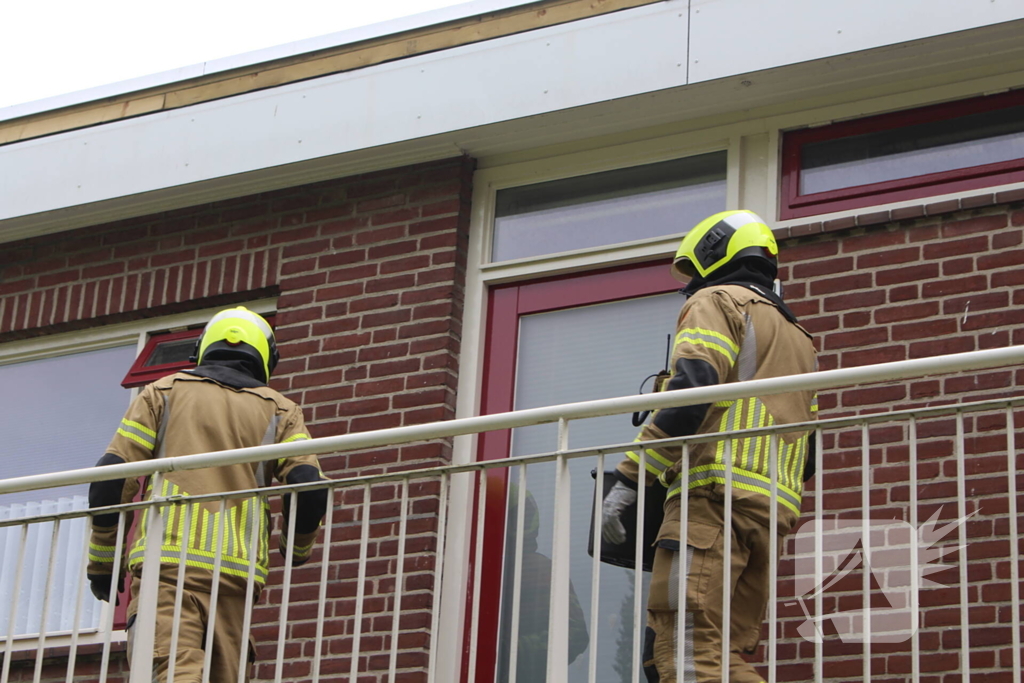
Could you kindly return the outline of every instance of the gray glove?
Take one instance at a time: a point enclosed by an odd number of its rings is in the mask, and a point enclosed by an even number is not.
[[[603,501],[602,516],[602,537],[605,542],[616,545],[624,543],[627,539],[626,530],[620,519],[622,514],[625,509],[637,501],[637,492],[620,482],[616,482]]]

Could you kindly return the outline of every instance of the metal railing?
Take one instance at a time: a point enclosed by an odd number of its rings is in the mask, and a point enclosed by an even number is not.
[[[557,422],[558,434],[554,450],[526,457],[418,469],[318,483],[176,499],[161,498],[103,509],[118,514],[119,527],[114,573],[120,572],[122,530],[128,512],[149,509],[147,539],[159,539],[169,512],[188,515],[188,503],[204,501],[225,506],[228,497],[267,497],[322,487],[341,494],[360,489],[358,572],[353,614],[326,614],[334,548],[338,546],[336,514],[347,507],[332,492],[326,509],[310,671],[292,677],[319,682],[325,658],[325,625],[329,619],[351,619],[348,676],[353,683],[370,665],[362,646],[366,632],[366,592],[375,488],[385,484],[400,486],[397,546],[386,669],[375,670],[383,681],[396,681],[403,632],[401,621],[412,486],[430,482],[425,495],[439,502],[430,553],[435,557],[426,668],[429,682],[436,680],[440,652],[454,658],[469,643],[464,681],[477,681],[478,628],[488,496],[486,470],[516,471],[520,482],[526,482],[529,467],[554,462],[555,485],[545,670],[549,681],[569,680],[569,624],[576,606],[570,575],[571,501],[573,483],[568,464],[586,459],[603,472],[606,457],[634,448],[633,442],[569,449],[569,429],[572,421],[667,407],[729,401],[794,391],[809,391],[1022,364],[1024,346],[984,351],[657,394],[601,400],[229,451],[0,480],[0,494],[131,477],[150,476],[157,492],[164,473],[303,455],[354,451]],[[777,446],[781,433],[817,428],[819,462],[828,462],[827,434],[860,433],[860,527],[861,589],[862,681],[872,675],[872,531],[871,427],[884,423],[903,422],[907,425],[909,524],[918,529],[918,425],[952,415],[957,516],[967,519],[966,419],[995,412],[1004,416],[1007,528],[1010,595],[1011,669],[1020,681],[1020,616],[1017,485],[1013,409],[1024,405],[1024,396],[847,417],[729,433],[725,448],[738,436],[771,436],[772,529],[777,525]],[[473,514],[476,539],[466,635],[457,624],[440,631],[441,597],[437,596],[444,576],[448,522]],[[813,548],[797,548],[795,558],[810,557],[814,611],[808,619],[815,626],[813,679],[825,680],[829,661],[820,626],[826,614],[822,589],[828,557],[822,548],[829,537],[820,482],[831,470],[819,467],[818,484],[813,491]],[[495,678],[515,681],[519,660],[520,601],[523,594],[523,541],[527,487],[520,485],[515,510],[510,586],[502,589],[504,608],[509,610],[508,667]],[[788,619],[779,615],[778,548],[771,543],[768,637],[762,653],[768,681],[797,679],[780,670],[779,643],[795,641],[792,634],[778,632]],[[602,574],[600,525],[595,523],[592,538],[589,652],[584,680],[601,681],[598,667]],[[965,678],[971,671],[967,524],[957,526],[959,571],[959,670]],[[279,590],[276,651],[271,679],[287,680],[284,669],[293,575],[289,548]],[[154,622],[141,616],[134,626],[131,681],[148,681],[152,670]],[[626,680],[641,681],[641,639],[644,604],[642,572],[633,573],[632,634]],[[30,524],[54,523],[54,538],[61,524],[89,513],[77,511],[0,521],[0,527],[21,528],[21,541],[14,584],[16,593],[25,569],[24,548]],[[139,615],[153,615],[156,599],[159,543],[149,543],[141,577]],[[108,609],[104,617],[105,632],[98,680],[108,680],[114,613]],[[477,487],[475,509],[450,509],[449,494],[455,486]],[[684,459],[695,444],[724,439],[722,434],[669,439],[651,444],[683,446]],[[915,681],[921,669],[918,621],[911,623],[910,674]],[[255,563],[248,572],[244,633],[252,628]],[[67,682],[74,677],[78,647],[77,611],[67,655]],[[7,631],[0,683],[9,681],[15,633]],[[47,638],[45,630],[37,636],[33,680],[40,681]],[[733,479],[726,467],[724,518],[731,516]],[[913,619],[919,618],[919,586],[915,577],[909,608]],[[84,563],[76,597],[76,611],[87,598]],[[723,629],[722,662],[729,661],[729,629]],[[183,568],[177,573],[176,617],[180,612]],[[292,496],[289,538],[294,538],[296,496]],[[215,618],[218,582],[213,581],[210,621]],[[50,550],[47,577],[51,576],[58,561],[56,550]],[[912,573],[917,577],[919,552],[909,552]],[[51,583],[48,577],[41,610],[48,610]],[[15,623],[18,600],[9,604],[9,623]],[[686,595],[686,572],[680,572],[679,596]],[[730,591],[723,590],[723,613],[729,614]],[[731,534],[725,534],[724,557],[730,557]],[[221,573],[221,553],[216,552],[214,577]],[[643,538],[643,514],[639,514],[636,537]],[[639,506],[643,509],[646,489],[639,487]],[[600,500],[595,496],[593,511],[599,520]],[[178,637],[176,626],[171,639],[172,652]],[[683,505],[682,529],[687,527],[686,509]],[[681,638],[677,661],[684,661]],[[684,627],[684,613],[679,611],[679,629]]]

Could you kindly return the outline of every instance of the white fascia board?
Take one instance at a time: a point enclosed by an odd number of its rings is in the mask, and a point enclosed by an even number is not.
[[[25,103],[0,108],[0,121],[5,121],[180,82],[208,75],[267,63],[272,61],[334,48],[486,14],[531,3],[537,0],[474,0],[468,2],[369,25],[323,35],[227,57],[211,60],[158,73]]]
[[[1024,18],[1024,1],[1015,0],[691,0],[689,83],[696,83],[941,35]]]
[[[0,147],[0,220],[29,215],[235,175],[580,106],[685,84],[687,22],[685,2],[675,0],[271,89]]]

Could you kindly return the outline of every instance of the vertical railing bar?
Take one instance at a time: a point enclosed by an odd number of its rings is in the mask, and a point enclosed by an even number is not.
[[[643,594],[642,586],[643,568],[643,546],[646,496],[647,458],[646,449],[642,447],[639,451],[640,458],[638,474],[637,495],[636,546],[634,557],[634,599],[633,624],[632,683],[639,683],[639,679],[641,664],[641,635],[645,629],[646,620],[642,620]]]
[[[328,491],[325,515],[323,548],[321,564],[321,572],[318,602],[317,622],[313,660],[312,683],[319,683],[325,618],[327,595],[327,583],[329,575],[331,543],[335,489],[331,488]],[[244,683],[242,680],[237,683]]]
[[[215,545],[213,578],[211,583],[210,602],[208,617],[208,625],[216,624],[217,603],[219,595],[220,576],[222,572],[223,552],[225,529],[225,522],[227,515],[227,499],[223,496],[220,501],[217,527],[214,544]],[[208,626],[206,636],[203,678],[201,683],[209,683],[213,651],[213,642],[216,629]]]
[[[511,630],[509,638],[509,669],[508,680],[513,682],[517,680],[519,631],[521,612],[521,596],[522,564],[524,544],[527,467],[526,463],[519,464],[519,484],[517,492],[516,535],[516,545],[514,558],[511,615]]]
[[[113,601],[105,604],[102,614],[102,619],[104,626],[104,640],[100,668],[99,683],[106,683],[108,673],[114,615],[115,598],[111,596]],[[116,587],[116,581],[120,574],[122,561],[124,537],[124,529],[126,514],[123,510],[118,515],[118,521],[115,540],[115,552],[112,570],[112,592]],[[3,683],[7,683],[5,678]]]
[[[392,623],[392,637],[389,668],[389,682],[395,683],[397,660],[400,616],[401,612],[401,602],[403,590],[405,551],[409,489],[409,479],[403,477],[401,498],[397,561],[395,585],[394,613]]]
[[[724,485],[723,540],[723,563],[722,576],[723,580],[722,597],[722,620],[721,631],[722,635],[721,666],[721,683],[729,683],[729,664],[731,660],[731,593],[732,511],[733,471],[733,441],[726,438],[723,462],[725,487]]]
[[[588,683],[596,683],[597,661],[597,645],[599,641],[600,583],[600,577],[602,530],[605,455],[601,453],[597,457],[595,484],[594,506],[592,517],[594,521],[592,533],[593,556],[592,562],[591,597],[590,613],[591,617],[588,653]],[[510,674],[509,681],[514,683],[515,679]]]
[[[142,526],[145,530],[145,551],[143,557],[136,616],[133,628],[129,683],[151,683],[156,634],[157,608],[161,567],[162,545],[165,528],[165,474],[158,472],[151,478],[149,505],[144,516]]]
[[[367,483],[364,487],[362,510],[359,566],[353,641],[351,654],[350,683],[356,683],[357,679],[360,654],[360,647],[362,631],[362,623],[365,595],[366,566],[368,554],[368,546],[371,504],[371,484]]]
[[[920,679],[920,642],[918,630],[920,617],[919,612],[919,585],[920,581],[918,547],[919,547],[918,530],[918,478],[917,465],[918,461],[917,418],[912,415],[909,422],[909,472],[910,494],[910,520],[913,536],[910,540],[911,546],[910,558],[911,562],[911,646],[912,654],[911,665],[912,669],[911,680],[916,681]]]
[[[1007,435],[1009,512],[1010,573],[1011,591],[1012,654],[1013,680],[1022,681],[1020,600],[1019,549],[1016,467],[1016,443],[1013,411],[1011,407],[1006,407]]]
[[[176,658],[180,629],[180,620],[183,600],[184,582],[187,568],[188,550],[187,534],[190,528],[194,511],[192,504],[185,504],[181,516],[183,524],[182,528],[183,532],[179,538],[180,542],[179,561],[176,580],[176,586],[168,665],[166,676],[167,680],[174,681],[174,676],[176,665]]]
[[[244,683],[247,679],[246,673],[250,666],[248,657],[249,651],[249,637],[251,628],[252,610],[254,601],[256,568],[260,558],[260,549],[266,539],[269,545],[269,529],[264,533],[263,526],[268,518],[263,514],[264,504],[264,498],[258,494],[250,499],[252,506],[252,515],[251,524],[249,528],[251,537],[249,547],[247,576],[246,581],[245,608],[244,607],[241,645],[239,659],[239,673],[237,683]],[[268,563],[269,561],[269,546],[268,549]]]
[[[275,661],[275,683],[280,683],[283,675],[283,666],[286,632],[287,634],[288,611],[290,607],[290,593],[294,555],[298,494],[293,492],[289,498],[289,514],[287,534],[287,544],[285,550],[285,560],[283,570],[284,575],[280,611],[277,650]]]
[[[34,683],[40,683],[47,630],[47,619],[51,595],[51,586],[56,560],[59,532],[62,520],[58,519],[53,522],[53,527],[46,579],[40,624],[34,675],[33,679]]]
[[[15,621],[17,614],[18,598],[21,588],[22,570],[24,566],[24,560],[29,526],[27,523],[22,525],[22,531],[17,562],[12,590],[13,597],[9,611],[8,630],[2,668],[0,672],[0,682],[8,683],[9,672],[15,627]]]
[[[769,442],[770,504],[769,525],[769,643],[768,651],[769,657],[769,674],[768,683],[775,683],[777,674],[778,621],[777,606],[778,597],[777,578],[778,550],[778,468],[778,434],[773,434]]]
[[[965,682],[969,681],[969,632],[967,552],[966,525],[966,484],[965,463],[966,455],[964,445],[964,420],[962,411],[957,411],[956,416],[956,448],[957,470],[957,500],[959,520],[958,529],[959,551],[960,605],[961,637],[961,681]],[[1019,609],[1019,605],[1015,604],[1012,608]]]
[[[861,424],[861,453],[862,457],[861,468],[861,485],[862,569],[863,639],[862,657],[862,675],[864,681],[869,681],[871,677],[871,606],[870,591],[871,569],[870,512],[870,435],[868,423]]]
[[[67,673],[65,683],[73,683],[74,673],[77,656],[78,642],[80,630],[81,614],[85,589],[89,559],[88,554],[90,542],[90,535],[88,531],[88,521],[84,519],[87,533],[83,534],[83,547],[82,560],[76,588],[76,598],[68,660]]]
[[[676,663],[677,679],[682,680],[687,680],[687,666],[693,666],[692,662],[687,662],[685,658],[686,624],[686,608],[688,585],[688,503],[689,461],[689,442],[682,445],[681,466],[677,476],[681,479],[680,502],[679,555],[677,559],[679,566],[678,574],[676,644]]]
[[[477,509],[476,544],[474,562],[473,595],[470,627],[470,646],[469,669],[467,673],[468,683],[474,683],[476,675],[476,654],[478,638],[478,631],[482,574],[487,485],[487,471],[479,471],[479,478]]]
[[[440,476],[439,509],[439,514],[435,555],[435,563],[436,569],[434,575],[431,624],[430,650],[428,668],[428,683],[435,683],[437,663],[437,651],[439,638],[437,637],[440,614],[440,596],[441,584],[444,566],[444,558],[448,501],[447,500],[450,474],[445,473]]]
[[[822,585],[823,577],[823,521],[824,501],[823,497],[824,483],[823,437],[821,429],[816,429],[814,437],[817,463],[818,479],[815,486],[815,550],[814,561],[815,581],[814,610],[816,635],[815,642],[815,683],[823,683],[823,634],[821,626],[821,619],[823,611],[823,596],[818,587]]]
[[[568,420],[560,418],[558,424],[558,456],[556,460],[555,499],[553,527],[552,570],[549,600],[548,658],[547,667],[549,681],[565,680],[568,674],[568,642],[570,563],[571,559],[568,553],[571,527],[571,477],[568,460],[564,454],[568,447]]]

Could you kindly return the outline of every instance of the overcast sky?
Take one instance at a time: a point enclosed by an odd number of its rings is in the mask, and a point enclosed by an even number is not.
[[[173,0],[159,3],[147,0],[0,0],[0,108],[47,98],[317,36],[463,3],[467,0]]]

